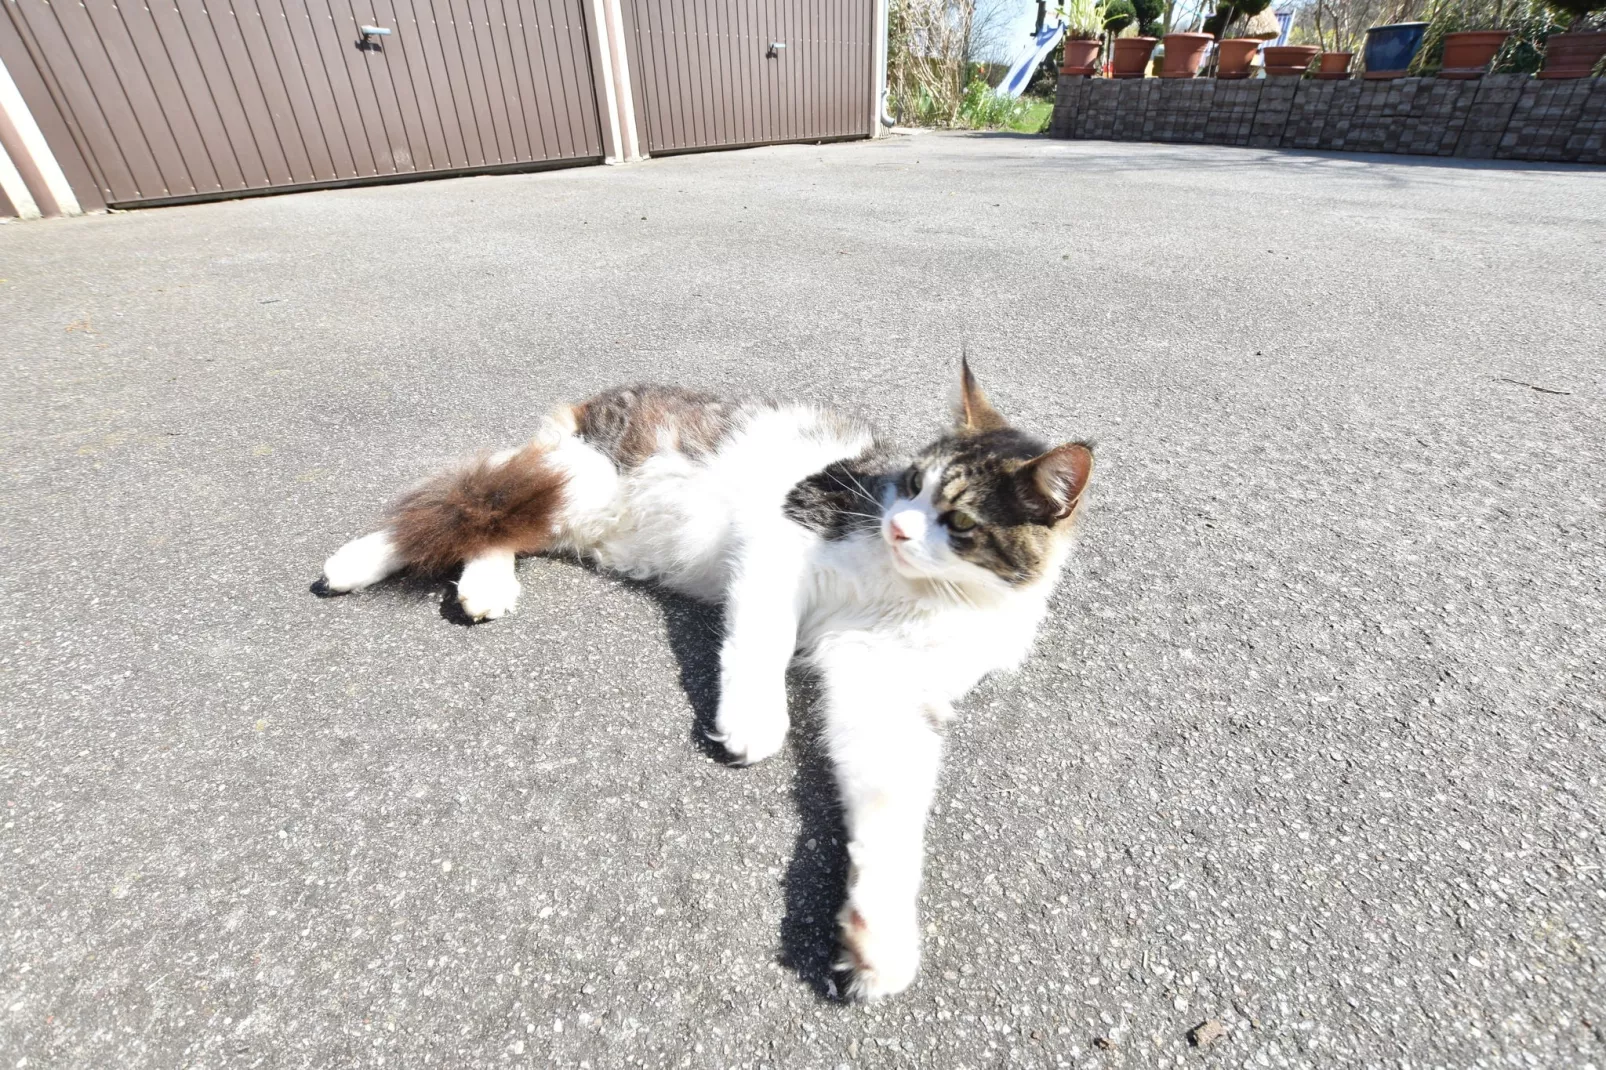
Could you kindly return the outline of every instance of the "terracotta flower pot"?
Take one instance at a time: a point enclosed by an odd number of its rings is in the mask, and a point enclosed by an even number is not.
[[[1471,79],[1481,77],[1487,70],[1491,61],[1510,35],[1510,31],[1504,30],[1468,31],[1450,33],[1445,36],[1442,64],[1437,77],[1451,79]]]
[[[1606,53],[1606,32],[1553,34],[1546,40],[1544,65],[1538,77],[1544,79],[1580,78],[1589,76],[1593,68]]]
[[[1350,76],[1349,68],[1353,57],[1353,52],[1323,52],[1320,56],[1319,66],[1316,78],[1324,80],[1347,80]]]
[[[1303,75],[1320,50],[1315,46],[1268,46],[1262,51],[1266,77],[1298,77]]]
[[[1082,76],[1091,76],[1097,71],[1100,48],[1100,41],[1096,40],[1065,40],[1063,47],[1064,51],[1061,71],[1061,75]]]
[[[1143,77],[1158,39],[1150,37],[1131,37],[1114,40],[1112,78],[1139,78]]]
[[[1249,78],[1251,71],[1251,64],[1262,43],[1259,38],[1235,38],[1223,40],[1219,43],[1218,52],[1217,78],[1224,80],[1236,80]]]
[[[1201,33],[1175,33],[1165,35],[1163,39],[1165,50],[1161,78],[1190,78],[1195,77],[1213,40],[1212,35]]]
[[[1365,79],[1371,80],[1400,78],[1405,76],[1408,68],[1422,42],[1428,22],[1409,22],[1368,28],[1365,49]]]

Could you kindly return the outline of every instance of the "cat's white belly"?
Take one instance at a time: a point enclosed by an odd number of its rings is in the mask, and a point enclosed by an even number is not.
[[[708,456],[694,459],[667,444],[634,470],[620,475],[607,457],[578,438],[566,438],[554,455],[570,476],[565,517],[569,548],[594,558],[602,566],[635,578],[656,580],[692,596],[710,601],[722,601],[729,583],[731,563],[743,542],[758,538],[811,538],[784,519],[782,508],[787,494],[798,482],[835,461],[860,454],[872,443],[868,432],[844,428],[840,422],[807,405],[757,409]]]

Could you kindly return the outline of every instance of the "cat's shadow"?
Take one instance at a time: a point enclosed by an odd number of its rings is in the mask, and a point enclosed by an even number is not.
[[[840,1000],[834,964],[837,948],[835,920],[844,900],[847,874],[846,837],[828,759],[821,746],[810,715],[817,698],[817,687],[806,672],[795,669],[788,674],[788,698],[794,724],[790,737],[797,760],[791,795],[801,821],[784,879],[785,910],[780,931],[780,962],[804,980],[822,999]],[[732,765],[722,746],[710,739],[719,697],[719,660],[723,634],[720,609],[651,585],[636,585],[658,602],[664,615],[670,646],[679,666],[680,684],[693,708],[690,742],[707,756],[726,765]]]
[[[780,963],[794,971],[821,999],[840,1000],[835,963],[837,948],[835,920],[844,900],[847,874],[846,838],[829,763],[817,735],[811,714],[818,692],[808,674],[795,669],[788,674],[788,698],[794,724],[790,737],[797,760],[791,795],[801,821],[784,879],[785,910],[780,931]],[[672,653],[677,661],[681,686],[694,710],[689,733],[690,743],[710,760],[733,766],[724,749],[710,738],[719,696],[719,661],[723,632],[720,609],[651,584],[623,581],[652,598],[661,608]],[[440,595],[440,615],[451,623],[474,626],[458,604],[450,578],[402,572],[375,586],[415,595],[427,592]],[[334,597],[322,578],[309,589],[320,598]],[[569,561],[596,574],[590,565]]]

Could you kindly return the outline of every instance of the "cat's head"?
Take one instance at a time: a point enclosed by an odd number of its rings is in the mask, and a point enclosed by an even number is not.
[[[884,497],[880,531],[898,571],[905,576],[963,584],[1020,587],[1042,579],[1058,562],[1093,465],[1092,447],[1080,441],[1049,448],[1045,443],[1008,425],[979,389],[967,363],[962,364],[961,391],[954,429],[923,449]]]

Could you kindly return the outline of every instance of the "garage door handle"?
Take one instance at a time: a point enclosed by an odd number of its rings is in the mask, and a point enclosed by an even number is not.
[[[393,31],[389,28],[366,25],[361,25],[359,28],[360,33],[363,37],[376,36],[389,36]]]
[[[787,47],[785,42],[771,41],[766,55],[770,58],[778,58],[779,51]]]

